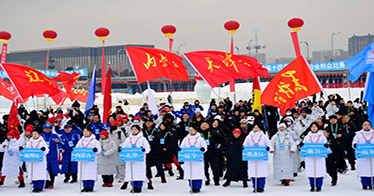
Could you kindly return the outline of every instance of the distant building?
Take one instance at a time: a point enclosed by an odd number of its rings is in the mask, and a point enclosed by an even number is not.
[[[369,34],[364,36],[359,36],[353,35],[353,36],[349,38],[348,48],[349,52],[349,55],[352,56],[356,55],[358,53],[371,43],[374,41],[374,35]]]
[[[352,57],[347,54],[348,52],[341,49],[334,49],[334,53],[333,54],[331,50],[313,51],[312,55],[312,63],[319,63],[324,62],[337,61],[349,59],[350,57]]]
[[[266,64],[266,54],[264,53],[259,53],[257,54],[258,55],[254,54],[249,55],[254,58],[258,59],[258,62],[262,64]],[[245,54],[243,55],[247,55],[249,54]]]
[[[276,58],[275,63],[288,63],[293,61],[294,59],[295,61],[295,57],[291,57],[293,58],[289,57],[291,58],[284,57],[282,57],[277,59]]]

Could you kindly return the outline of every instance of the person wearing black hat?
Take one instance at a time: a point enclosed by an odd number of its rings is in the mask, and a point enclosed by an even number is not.
[[[151,148],[150,152],[147,154],[146,159],[146,173],[148,180],[148,189],[154,189],[152,183],[152,176],[151,167],[156,166],[158,173],[162,178],[164,181],[165,175],[162,167],[162,163],[160,151],[161,151],[160,144],[160,139],[162,136],[161,132],[157,129],[156,130],[155,124],[151,118],[147,118],[144,123],[143,126],[143,136],[145,137],[149,144]],[[169,173],[170,175],[170,170]]]
[[[187,102],[185,102],[182,109],[178,112],[182,115],[185,113],[189,114],[190,118],[192,118],[192,116],[193,116],[195,112],[194,112],[195,110],[192,105]]]
[[[326,130],[332,133],[332,135],[336,140],[341,147],[345,150],[345,138],[349,137],[348,136],[348,134],[344,127],[340,124],[339,125],[337,116],[333,115],[332,114],[329,118],[329,122],[331,122],[327,125]],[[340,160],[338,163],[338,172],[341,173],[345,173],[349,170],[347,170],[347,166],[345,161],[342,156]]]
[[[224,99],[225,104],[225,108],[226,112],[230,111],[233,105],[233,104],[229,97],[225,98],[227,99]]]
[[[350,117],[347,115],[343,115],[341,119],[341,124],[343,128],[347,131],[347,136],[345,139],[345,150],[346,150],[349,163],[351,166],[351,170],[355,170],[355,152],[353,148],[352,147],[352,143],[353,139],[356,134],[356,131],[358,131],[358,129],[352,121],[350,121]]]
[[[194,101],[193,110],[196,110],[198,108],[202,111],[204,111],[204,109],[201,105],[199,100],[196,100]]]

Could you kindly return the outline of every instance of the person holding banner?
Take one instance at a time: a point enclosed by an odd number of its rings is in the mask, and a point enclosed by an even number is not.
[[[192,193],[199,193],[202,187],[202,182],[204,178],[205,180],[204,167],[204,162],[187,162],[186,160],[184,170],[184,180],[188,180],[189,181],[189,185],[192,189]],[[205,141],[201,136],[200,133],[197,132],[198,128],[194,126],[190,126],[189,129],[189,133],[182,141],[180,148],[198,148],[205,153],[207,150],[207,145]]]
[[[371,191],[373,188],[373,172],[372,170],[374,166],[374,162],[371,159],[373,158],[358,158],[357,161],[357,174],[361,179],[361,183],[364,190],[370,189]],[[356,135],[353,140],[352,144],[353,148],[357,148],[359,144],[374,144],[374,131],[372,128],[371,122],[367,120],[365,120],[362,125],[362,130],[357,132],[356,131]]]
[[[1,169],[0,184],[1,185],[5,184],[4,183],[5,177],[18,176],[18,180],[20,181],[20,186],[19,184],[18,188],[24,188],[25,186],[23,175],[20,169],[21,164],[19,160],[19,145],[16,139],[16,135],[14,131],[9,131],[6,135],[7,139],[1,144],[0,148],[0,152],[4,153],[3,161],[3,165]]]
[[[297,149],[291,133],[287,132],[286,129],[287,127],[285,123],[279,124],[278,132],[273,136],[271,140],[270,153],[274,154],[273,162],[274,172],[274,179],[280,179],[284,186],[288,186],[293,178],[294,180],[293,171],[293,155]]]
[[[96,137],[92,132],[91,128],[86,126],[83,130],[83,136],[78,142],[76,146],[78,148],[91,148],[94,150],[92,151],[96,153],[96,158],[94,162],[85,162],[79,161],[78,164],[78,179],[83,181],[83,188],[80,192],[93,192],[94,188],[95,182],[97,179],[97,157],[101,152],[102,151],[101,147],[100,142],[95,139]]]
[[[107,131],[101,131],[100,134],[100,143],[102,151],[101,150],[101,155],[98,156],[98,175],[102,175],[103,183],[102,187],[113,187],[113,183],[114,179],[113,174],[117,173],[116,172],[116,167],[115,165],[118,160],[119,163],[119,156],[115,156],[118,155],[118,147],[115,141],[111,138],[109,136]],[[117,122],[112,120],[111,124],[115,124],[112,122]]]
[[[140,193],[142,190],[143,182],[146,181],[146,163],[144,159],[143,161],[139,162],[126,162],[125,175],[125,183],[130,181],[133,187],[134,188],[130,191],[133,193]],[[150,146],[148,142],[141,132],[141,129],[139,125],[133,125],[131,129],[132,132],[128,139],[126,139],[122,146],[122,148],[141,148],[144,153],[147,154],[151,151]]]
[[[308,179],[309,177],[310,187],[311,187],[310,191],[313,192],[315,191],[320,192],[323,184],[323,179],[326,175],[326,167],[325,158],[321,157],[306,157],[305,160],[305,175]],[[326,137],[324,136],[322,131],[320,130],[319,129],[319,125],[315,122],[314,122],[307,128],[308,134],[303,138],[303,143],[319,143],[326,144],[328,148],[328,146]]]
[[[41,162],[26,162],[26,165],[28,173],[28,177],[31,182],[32,180],[33,186],[33,191],[31,192],[38,193],[43,191],[43,189],[45,181],[49,179],[47,167],[47,160],[46,156],[49,152],[49,147],[42,137],[41,136],[41,130],[35,129],[34,129],[32,133],[32,137],[29,141],[26,146],[26,148],[37,148],[41,149],[44,153],[43,154],[43,161]],[[20,150],[24,149],[20,146]]]
[[[78,163],[75,161],[71,161],[71,156],[74,145],[75,147],[80,139],[80,135],[78,133],[74,133],[72,125],[68,124],[67,123],[64,127],[64,131],[61,137],[62,143],[62,149],[63,147],[64,151],[62,154],[62,158],[61,162],[62,166],[61,173],[65,174],[65,178],[62,182],[66,183],[70,180],[70,176],[72,179],[70,183],[76,183],[77,181]]]
[[[254,160],[252,161],[248,161],[248,176],[251,177],[252,183],[252,184],[254,191],[252,192],[264,192],[265,185],[266,181],[266,178],[269,177],[268,161],[266,160]],[[253,129],[249,134],[244,141],[243,146],[256,146],[254,147],[263,146],[267,146],[266,150],[269,151],[270,149],[271,144],[269,139],[264,133],[261,129],[261,125],[257,123],[253,124]]]

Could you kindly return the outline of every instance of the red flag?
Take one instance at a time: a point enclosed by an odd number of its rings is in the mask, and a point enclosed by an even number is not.
[[[310,68],[304,57],[300,56],[280,71],[271,81],[263,92],[261,98],[263,104],[275,106],[279,108],[283,114],[288,108],[292,108],[298,100],[317,93],[322,91],[323,89],[320,83]]]
[[[13,85],[17,93],[20,95],[21,99],[25,100],[29,97],[33,95],[44,94],[49,94],[50,97],[60,93],[60,88],[59,90],[57,82],[38,71],[29,67],[17,64],[12,64],[6,63],[8,64],[0,64],[0,65],[6,73]],[[60,102],[63,100],[61,98]]]
[[[184,66],[182,62],[183,58],[173,53],[158,49],[153,48],[133,47],[125,47],[136,76],[139,83],[145,82],[148,80],[156,79],[164,77],[168,79],[183,80],[185,81],[189,79],[189,77],[186,71],[187,67]]]
[[[224,52],[216,51],[198,51],[194,52],[186,53],[184,55],[191,64],[203,79],[213,88],[221,84],[237,79],[248,79],[252,77],[261,76],[269,76],[267,69],[261,67],[263,66],[257,62],[257,59],[248,56],[240,55],[236,55]]]
[[[70,93],[68,98],[72,101],[76,100],[80,102],[86,103],[88,95],[88,91],[83,90],[79,89],[72,89]],[[99,97],[97,96],[95,96],[95,99]]]
[[[17,130],[17,128],[20,124],[20,122],[18,118],[18,107],[17,96],[14,100],[12,105],[10,109],[8,120],[8,130]]]
[[[71,74],[64,72],[58,71],[59,75],[56,77],[52,79],[57,80],[58,80],[62,82],[64,87],[66,91],[64,94],[63,98],[64,100],[70,96],[71,90],[74,86],[79,78],[81,74],[76,72],[71,73]],[[57,95],[60,96],[60,95],[61,94]]]
[[[14,100],[18,95],[11,83],[5,82],[1,77],[0,79],[0,94],[4,96],[6,99],[10,100]],[[17,102],[22,103],[26,102],[27,100],[28,99],[24,100],[24,102],[20,101]]]
[[[107,119],[112,113],[112,96],[111,79],[111,73],[109,68],[106,76],[106,80],[105,84],[106,84],[105,88],[104,97],[104,101],[103,106],[104,104],[103,117],[103,122],[105,122],[106,124]]]
[[[0,64],[4,64],[6,63],[7,55],[7,47],[8,49],[7,45],[8,47],[7,43],[3,43],[2,47],[0,60]]]

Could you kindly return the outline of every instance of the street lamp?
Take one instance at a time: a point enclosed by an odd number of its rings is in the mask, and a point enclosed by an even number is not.
[[[262,48],[265,49],[266,47],[266,45],[258,45],[258,40],[257,35],[258,29],[256,28],[254,28],[255,34],[255,47],[254,45],[256,53],[255,58],[258,59],[258,50]]]
[[[307,41],[300,41],[300,43],[305,43],[305,44],[307,48],[307,60],[311,60],[309,58],[309,45]]]
[[[238,46],[235,46],[236,51],[237,49],[237,54],[240,55],[239,48]]]
[[[331,46],[332,56],[334,56],[334,52],[333,49],[334,51],[333,38],[336,34],[337,35],[341,34],[341,32],[336,32],[338,33],[333,32],[335,33],[332,33],[331,38]]]
[[[252,38],[249,42],[247,47],[245,48],[248,50],[249,54],[250,57],[251,55],[251,51],[249,50],[253,49],[251,47],[251,43],[253,40]]]
[[[180,47],[187,45],[187,43],[183,43],[185,44],[181,44],[178,46],[178,50],[177,52],[180,56]]]

